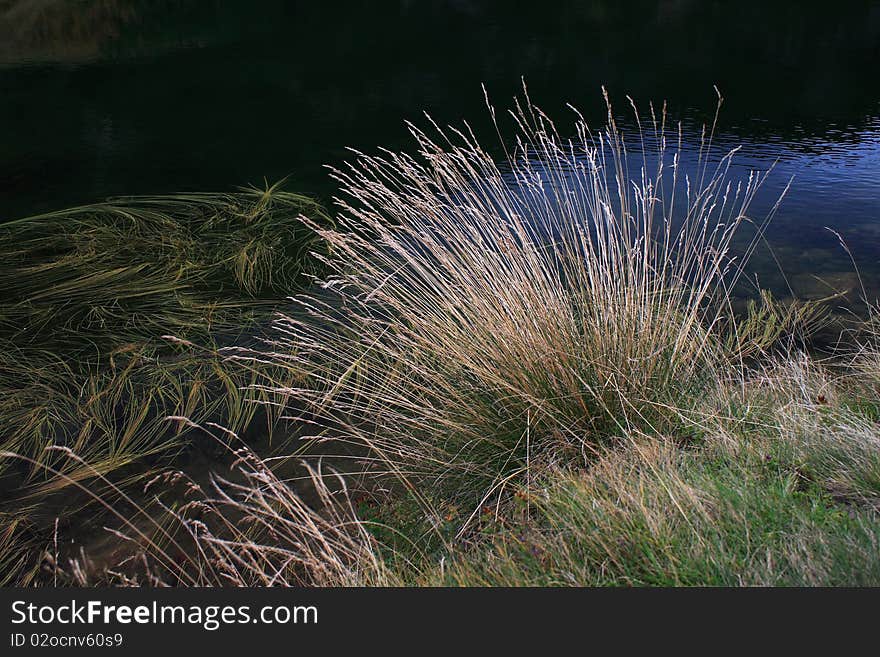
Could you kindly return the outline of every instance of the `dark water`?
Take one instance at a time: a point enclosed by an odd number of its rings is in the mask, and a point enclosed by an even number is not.
[[[744,146],[737,160],[742,170],[778,164],[760,201],[766,205],[794,175],[794,183],[768,236],[797,293],[808,296],[856,285],[852,266],[828,227],[838,231],[849,244],[872,295],[880,283],[880,2],[847,1],[838,3],[677,0],[536,2],[457,0],[407,0],[375,2],[301,2],[225,0],[103,1],[0,0],[0,221],[117,194],[145,194],[187,190],[218,190],[290,176],[291,187],[326,198],[333,193],[322,164],[340,162],[348,145],[369,151],[379,145],[403,149],[411,144],[401,124],[428,109],[441,123],[467,119],[491,142],[480,84],[485,82],[497,106],[506,105],[525,76],[533,99],[552,115],[564,117],[568,101],[598,124],[604,113],[599,85],[605,84],[619,108],[625,109],[627,93],[642,103],[667,99],[671,116],[692,127],[712,118],[716,83],[725,95],[720,142]],[[765,251],[756,260],[764,284],[779,290],[787,287]]]

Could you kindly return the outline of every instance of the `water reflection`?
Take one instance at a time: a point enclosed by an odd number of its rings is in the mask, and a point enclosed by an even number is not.
[[[411,147],[401,123],[428,109],[442,123],[468,119],[479,134],[492,137],[479,86],[485,81],[498,105],[504,105],[526,76],[533,98],[554,116],[564,116],[566,101],[579,106],[596,126],[604,119],[599,86],[605,83],[621,111],[628,93],[641,102],[668,98],[670,115],[683,120],[691,151],[698,125],[711,118],[716,83],[726,94],[718,146],[744,145],[735,162],[744,171],[778,162],[760,200],[766,205],[794,175],[793,186],[768,235],[785,266],[842,276],[850,266],[826,226],[841,232],[869,279],[880,269],[880,89],[875,72],[880,66],[880,6],[877,2],[783,3],[743,0],[735,5],[717,0],[562,1],[555,3],[449,0],[347,3],[344,13],[334,3],[226,0],[5,0],[0,12],[0,220],[113,195],[227,188],[290,175],[297,188],[326,197],[333,191],[321,165],[342,160],[347,144],[362,149]]]

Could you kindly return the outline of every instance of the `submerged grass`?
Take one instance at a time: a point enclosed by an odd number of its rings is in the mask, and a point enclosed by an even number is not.
[[[272,186],[264,190],[250,189],[237,194],[182,194],[173,196],[125,198],[0,224],[4,264],[0,279],[3,296],[0,317],[0,335],[19,349],[35,349],[62,355],[72,365],[88,366],[98,357],[108,358],[169,333],[183,339],[207,339],[219,333],[240,333],[263,299],[272,302],[298,288],[314,269],[306,253],[313,247],[314,237],[295,218],[304,212],[320,223],[328,218],[314,201]]]
[[[30,476],[39,476],[40,466],[52,463],[47,445],[57,444],[72,448],[91,465],[104,472],[178,443],[179,431],[168,432],[164,418],[172,415],[219,419],[238,431],[252,413],[239,391],[254,375],[216,355],[216,345],[245,338],[269,317],[285,294],[302,286],[317,266],[307,253],[315,247],[313,234],[296,219],[305,212],[320,224],[328,218],[315,202],[275,186],[232,194],[185,194],[161,197],[126,198],[0,224],[0,244],[5,262],[0,278],[0,421],[6,450],[21,453],[38,461]],[[198,344],[200,349],[181,347],[180,340]],[[0,469],[12,467],[9,459],[0,461]],[[217,408],[226,406],[225,414],[216,415]]]
[[[287,294],[303,286],[319,269],[310,251],[320,250],[312,232],[296,218],[305,213],[320,224],[330,219],[315,201],[274,186],[228,194],[193,194],[124,198],[0,224],[0,251],[4,260],[0,283],[0,451],[22,456],[0,458],[0,486],[13,522],[3,540],[45,544],[45,529],[53,514],[74,512],[56,494],[74,484],[112,473],[129,480],[148,474],[167,456],[205,438],[189,424],[167,419],[172,416],[222,424],[234,432],[254,431],[257,418],[261,420],[260,440],[268,439],[279,413],[269,403],[275,395],[254,385],[289,382],[290,373],[266,364],[246,364],[229,359],[219,348],[233,342],[255,340]],[[68,459],[52,446],[72,450],[80,460]]]

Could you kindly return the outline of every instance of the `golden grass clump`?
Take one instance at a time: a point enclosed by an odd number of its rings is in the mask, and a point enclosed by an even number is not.
[[[434,137],[410,124],[419,155],[385,152],[372,157],[358,152],[353,162],[332,174],[342,187],[337,227],[325,228],[305,220],[329,245],[322,291],[298,297],[302,311],[277,321],[276,359],[310,375],[310,385],[283,391],[303,403],[317,435],[365,446],[379,469],[389,469],[409,482],[447,482],[454,491],[462,477],[484,483],[481,495],[524,472],[533,458],[583,461],[611,436],[661,423],[689,392],[717,376],[719,366],[741,359],[743,349],[726,346],[731,323],[727,292],[742,266],[732,256],[732,241],[763,178],[753,172],[743,183],[729,180],[732,152],[713,157],[710,134],[704,139],[698,172],[683,171],[677,150],[667,145],[666,115],[651,112],[648,126],[637,134],[642,156],[633,159],[608,105],[608,125],[595,133],[578,114],[567,137],[527,97],[509,113],[516,133],[499,164],[468,129],[434,127]]]
[[[306,466],[306,479],[313,499],[307,500],[303,494],[304,482],[295,485],[279,477],[268,464],[246,448],[237,451],[240,483],[216,478],[213,489],[176,516],[198,549],[198,556],[191,561],[198,585],[270,586],[343,586],[388,585],[391,580],[367,525],[358,521],[344,478],[335,474],[322,472],[319,467]],[[193,510],[197,511],[195,519],[186,516]]]

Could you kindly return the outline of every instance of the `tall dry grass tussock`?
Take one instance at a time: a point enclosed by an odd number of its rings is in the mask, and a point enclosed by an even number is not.
[[[714,156],[711,145],[714,128],[705,134],[698,171],[685,172],[679,159],[680,133],[669,136],[665,111],[643,118],[633,105],[638,144],[627,144],[608,103],[608,124],[594,132],[578,113],[570,131],[563,133],[526,95],[509,114],[515,132],[498,163],[468,128],[442,128],[432,122],[433,136],[410,124],[418,155],[384,151],[373,157],[356,151],[354,161],[332,174],[341,186],[338,225],[330,229],[305,219],[329,246],[323,290],[297,298],[302,311],[278,320],[274,359],[310,374],[308,385],[281,391],[300,401],[317,437],[365,446],[377,470],[394,472],[417,495],[421,484],[441,485],[456,497],[487,497],[527,471],[532,461],[583,462],[606,440],[634,428],[649,429],[676,417],[676,408],[726,365],[741,359],[746,344],[723,335],[732,327],[727,293],[742,265],[732,257],[732,241],[763,178],[754,172],[744,182],[731,181],[732,152]],[[488,105],[496,126],[503,132],[494,107]]]

